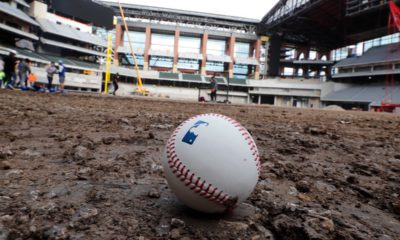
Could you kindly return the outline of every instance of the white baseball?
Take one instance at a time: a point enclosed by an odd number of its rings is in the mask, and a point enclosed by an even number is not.
[[[174,132],[168,141],[163,157],[163,164],[167,181],[171,189],[184,204],[199,211],[210,213],[224,212],[232,209],[239,203],[247,199],[254,189],[259,177],[260,164],[259,155],[255,142],[247,130],[236,121],[228,117],[217,114],[202,114],[189,119],[182,123]]]

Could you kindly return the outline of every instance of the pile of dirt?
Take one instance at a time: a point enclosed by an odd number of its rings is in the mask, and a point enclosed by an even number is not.
[[[121,98],[64,94],[60,95],[7,91],[0,92],[0,239],[254,239],[285,239],[289,240],[310,239],[365,239],[394,240],[400,237],[400,117],[386,114],[374,114],[358,112],[338,112],[213,104],[182,103],[175,101],[140,98]],[[182,205],[169,190],[160,161],[165,144],[171,133],[182,121],[194,115],[209,112],[220,113],[236,119],[250,131],[256,141],[261,155],[262,171],[259,183],[249,199],[232,212],[222,215],[206,215],[191,210]]]
[[[325,110],[340,111],[344,111],[346,110],[341,107],[337,105],[329,105],[329,106],[322,108]]]

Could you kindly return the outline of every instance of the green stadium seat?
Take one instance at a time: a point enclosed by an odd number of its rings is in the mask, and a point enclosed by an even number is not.
[[[161,79],[168,79],[179,80],[179,74],[177,73],[164,72],[160,72],[159,76],[160,76]]]
[[[231,78],[230,80],[229,78],[229,82],[230,84],[243,85],[247,85],[247,81],[246,79],[236,78]]]
[[[202,79],[201,75],[191,74],[182,74],[183,78],[183,80],[193,81],[200,82],[202,81]]]

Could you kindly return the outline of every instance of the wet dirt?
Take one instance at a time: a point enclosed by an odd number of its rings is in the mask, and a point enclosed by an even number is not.
[[[400,240],[400,117],[388,114],[276,108],[264,106],[239,106],[219,104],[203,104],[144,98],[126,98],[71,94],[42,94],[1,90],[0,98],[0,239],[228,239],[274,239],[278,240],[323,239],[363,239]],[[259,148],[262,164],[262,174],[255,190],[248,200],[229,213],[222,215],[206,215],[191,210],[182,205],[170,191],[164,177],[160,159],[165,144],[170,134],[181,122],[194,115],[209,112],[224,114],[237,120],[251,132]]]

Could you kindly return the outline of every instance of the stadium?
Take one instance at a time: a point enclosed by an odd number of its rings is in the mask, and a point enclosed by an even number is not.
[[[280,0],[260,19],[193,11],[104,0],[0,0],[0,74],[0,113],[0,239],[289,239],[398,239],[400,235],[400,118],[400,1],[376,0]],[[221,215],[208,215],[188,208],[171,192],[162,163],[166,144],[186,119],[211,113],[226,116],[239,121],[258,147],[259,180],[251,196],[233,210]],[[234,153],[238,149],[203,150],[205,158],[219,151]],[[21,74],[21,62],[26,62],[30,78]],[[235,139],[219,134],[216,138],[229,144]],[[234,172],[227,174],[234,183],[238,178]],[[65,68],[65,82],[57,75]],[[216,102],[210,101],[216,93]]]

